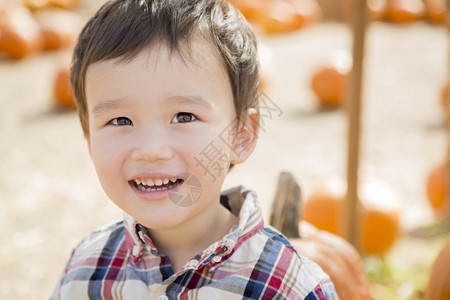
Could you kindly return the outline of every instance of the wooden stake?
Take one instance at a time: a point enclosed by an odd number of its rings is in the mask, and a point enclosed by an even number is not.
[[[446,106],[446,111],[447,133],[448,152],[447,155],[447,174],[446,188],[447,194],[446,192],[447,210],[444,216],[444,222],[447,229],[450,228],[450,170],[450,93],[447,93]],[[446,14],[446,18],[445,22],[447,27],[448,37],[448,41],[450,45],[450,0],[446,0],[446,5],[447,9]],[[448,77],[448,83],[450,86],[450,53],[449,51],[448,62],[448,66],[449,70],[447,75]]]
[[[359,163],[360,141],[361,102],[363,74],[364,48],[367,8],[365,0],[352,0],[352,4],[351,23],[353,31],[353,67],[350,75],[349,92],[347,101],[348,125],[348,152],[347,183],[348,185],[344,219],[345,236],[349,242],[359,249],[359,236],[357,220],[358,220],[358,173]]]
[[[301,219],[300,211],[301,207],[301,194],[300,187],[291,173],[286,172],[282,172],[279,176],[275,198],[272,204],[271,216],[269,221],[271,225],[283,233],[287,238],[300,238],[299,227],[299,223]]]

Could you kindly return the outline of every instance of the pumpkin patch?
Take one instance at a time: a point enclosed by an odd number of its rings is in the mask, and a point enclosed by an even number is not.
[[[448,292],[448,244],[433,265],[431,253],[436,253],[436,240],[448,235],[445,218],[450,208],[446,199],[446,161],[429,168],[422,168],[441,154],[435,145],[447,145],[444,116],[448,119],[447,100],[450,89],[448,83],[441,88],[442,75],[447,73],[447,42],[445,0],[366,0],[368,9],[368,30],[366,46],[362,126],[370,136],[362,140],[365,153],[363,169],[391,180],[401,193],[402,207],[386,205],[391,196],[376,196],[377,192],[364,192],[368,182],[360,182],[357,226],[360,234],[358,250],[343,239],[344,231],[343,217],[346,188],[345,179],[339,184],[326,183],[311,193],[301,209],[283,210],[298,212],[303,219],[298,227],[302,238],[290,240],[303,253],[321,266],[330,276],[341,299],[388,299],[419,300],[450,299]],[[0,0],[0,68],[3,87],[0,91],[5,110],[2,119],[8,127],[2,130],[5,154],[4,171],[1,180],[3,193],[14,192],[2,208],[4,226],[2,234],[11,237],[11,245],[2,248],[2,262],[8,269],[6,281],[0,280],[0,299],[46,298],[58,273],[53,263],[41,268],[42,262],[37,258],[51,253],[51,261],[61,260],[61,249],[55,249],[53,236],[70,244],[67,240],[83,233],[86,226],[97,226],[88,223],[79,205],[82,193],[72,192],[86,188],[83,160],[72,136],[75,106],[69,79],[69,65],[58,66],[61,58],[70,53],[82,23],[101,1],[65,0]],[[267,96],[260,109],[264,126],[253,162],[249,185],[261,196],[272,183],[270,177],[282,168],[290,168],[301,181],[302,188],[311,192],[309,184],[345,167],[345,157],[341,156],[347,140],[341,130],[347,117],[345,110],[351,63],[336,63],[334,49],[350,48],[352,34],[349,25],[354,12],[351,1],[337,0],[230,0],[251,23],[257,36],[260,59],[260,88]],[[275,104],[283,111],[279,119],[265,105]],[[409,254],[417,247],[424,250],[416,260]],[[47,217],[43,223],[29,217],[35,213]],[[33,146],[33,152],[22,155],[17,149],[29,149]],[[420,222],[411,226],[416,213]],[[64,224],[60,227],[52,227],[44,223]],[[102,203],[92,202],[93,207],[102,207]],[[270,210],[261,201],[263,212]],[[36,272],[21,272],[32,267]],[[48,184],[48,178],[53,178],[54,184]],[[429,275],[429,284],[424,284]],[[53,214],[53,210],[64,214]]]

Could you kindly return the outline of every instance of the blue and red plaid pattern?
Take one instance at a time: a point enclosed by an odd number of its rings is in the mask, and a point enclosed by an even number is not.
[[[329,278],[318,265],[298,253],[284,236],[270,226],[264,226],[261,212],[256,195],[252,192],[239,187],[225,192],[221,197],[221,203],[239,217],[237,223],[223,239],[213,244],[190,260],[183,268],[175,273],[167,256],[159,254],[146,230],[131,217],[125,214],[123,221],[98,230],[89,235],[75,248],[62,276],[50,299],[233,299],[339,299]]]

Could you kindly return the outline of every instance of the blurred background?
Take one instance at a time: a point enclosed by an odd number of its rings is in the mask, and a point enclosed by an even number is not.
[[[374,299],[423,299],[428,285],[440,283],[430,279],[435,260],[448,238],[449,206],[445,197],[448,136],[446,111],[448,94],[449,36],[445,22],[446,8],[444,0],[368,0],[361,117],[358,226],[360,231],[359,260],[370,283],[370,293]],[[88,0],[0,0],[0,134],[0,299],[47,299],[64,267],[73,247],[86,235],[98,227],[121,219],[121,212],[104,195],[91,164],[68,84],[68,70],[74,42],[85,21],[104,1]],[[348,121],[345,103],[349,73],[351,69],[353,32],[349,22],[354,10],[349,0],[232,0],[254,27],[259,42],[263,99],[278,112],[270,115],[270,109],[262,107],[265,117],[257,148],[250,160],[231,171],[224,188],[242,183],[258,192],[266,221],[270,217],[279,175],[283,171],[291,172],[301,187],[302,218],[320,229],[343,236],[341,212],[346,192]],[[449,277],[447,268],[438,277]]]

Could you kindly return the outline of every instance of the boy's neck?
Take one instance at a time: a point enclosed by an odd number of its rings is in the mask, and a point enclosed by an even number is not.
[[[148,229],[153,242],[158,249],[159,253],[166,255],[170,258],[173,270],[176,272],[188,262],[193,257],[205,249],[211,244],[219,240],[225,236],[236,222],[237,218],[222,205],[218,204],[208,208],[209,212],[202,215],[201,217],[191,220],[176,228],[168,229]]]

